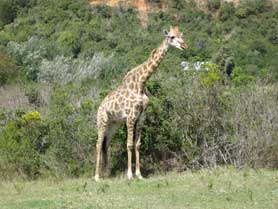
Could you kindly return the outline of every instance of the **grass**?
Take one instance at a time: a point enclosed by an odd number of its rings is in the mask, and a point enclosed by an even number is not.
[[[257,209],[271,209],[277,208],[278,202],[278,172],[267,170],[255,170],[249,169],[239,171],[233,168],[218,168],[211,170],[204,170],[196,172],[170,173],[164,176],[154,176],[142,181],[136,180],[128,181],[123,178],[112,178],[103,180],[99,183],[94,182],[92,178],[66,179],[47,179],[32,181],[27,181],[19,180],[0,183],[0,209],[29,209],[33,208],[50,209],[61,209],[74,208],[78,209],[101,208],[156,208],[154,209],[163,208],[214,209],[224,209],[228,208],[235,209],[243,209],[248,208]]]

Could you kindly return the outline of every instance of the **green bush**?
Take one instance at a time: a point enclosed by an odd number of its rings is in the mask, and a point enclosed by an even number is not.
[[[47,136],[48,141],[52,142],[43,158],[44,158],[48,169],[46,172],[50,175],[59,176],[63,175],[74,176],[78,176],[89,172],[94,166],[94,153],[97,136],[96,127],[93,122],[94,116],[92,110],[96,111],[95,104],[93,105],[90,101],[86,100],[78,107],[72,103],[73,98],[81,97],[80,92],[76,91],[73,87],[68,86],[63,88],[59,88],[54,92],[50,109],[51,111],[48,116],[51,123],[49,123],[49,133]]]
[[[37,112],[30,112],[21,116],[21,118],[18,118],[14,121],[9,122],[0,133],[0,137],[1,165],[0,164],[1,172],[1,176],[6,178],[11,177],[18,175],[22,177],[35,178],[41,175],[41,170],[44,165],[41,156],[41,154],[45,152],[49,144],[45,137],[48,132],[48,127],[41,119],[41,115]]]
[[[67,54],[71,55],[72,53],[74,57],[77,57],[81,50],[81,45],[79,40],[80,38],[79,34],[75,32],[71,31],[62,31],[59,35],[57,42],[63,51],[65,55]]]
[[[219,17],[221,21],[226,21],[234,17],[235,9],[234,5],[231,3],[223,2],[225,3],[221,4],[221,6],[219,10]]]
[[[16,8],[14,2],[15,1],[6,0],[2,0],[0,3],[0,18],[3,22],[4,24],[12,22],[16,16]]]
[[[230,94],[230,102],[231,107],[230,112],[225,112],[231,119],[231,124],[232,130],[231,135],[234,139],[235,144],[234,153],[235,161],[237,166],[250,166],[255,168],[262,167],[275,168],[277,165],[278,154],[277,156],[278,144],[276,139],[277,135],[276,127],[277,119],[276,120],[277,112],[277,84],[264,86],[259,83],[255,85],[249,85],[249,88],[236,88],[231,96]]]
[[[0,18],[3,23],[4,24],[11,23],[16,17],[19,10],[23,8],[29,8],[35,5],[36,4],[36,0],[1,0],[0,3]]]
[[[6,54],[0,51],[0,86],[2,86],[8,82],[14,80],[17,76],[18,73],[17,68],[13,61],[9,58],[8,58]]]
[[[233,83],[237,86],[247,85],[251,82],[255,80],[254,76],[253,76],[249,73],[248,72],[245,67],[245,69],[244,69],[240,67],[236,67],[236,69],[235,67],[232,73],[232,76],[231,76]]]
[[[225,164],[257,166],[277,167],[275,132],[276,117],[268,116],[276,114],[275,101],[277,94],[274,83],[278,81],[276,32],[277,12],[266,4],[262,5],[262,1],[247,2],[236,8],[232,4],[226,3],[219,4],[218,0],[209,1],[210,10],[219,12],[219,16],[201,11],[191,2],[174,1],[169,2],[169,8],[159,12],[149,14],[147,25],[142,26],[136,10],[121,6],[113,8],[101,5],[91,7],[86,0],[39,1],[32,5],[22,6],[16,10],[16,17],[11,25],[4,21],[0,35],[0,48],[6,50],[9,54],[1,56],[0,65],[6,83],[12,80],[13,70],[19,70],[25,95],[29,102],[19,109],[0,111],[0,171],[3,177],[15,175],[27,176],[34,178],[41,176],[69,176],[90,175],[95,165],[95,144],[97,139],[96,114],[98,106],[104,97],[118,85],[126,72],[146,60],[153,49],[161,43],[164,37],[162,31],[172,25],[178,25],[184,34],[184,39],[190,48],[182,52],[171,48],[157,71],[147,83],[148,94],[150,94],[150,103],[147,110],[142,139],[142,167],[144,174],[174,169],[180,170],[200,168]],[[111,145],[112,175],[126,170],[126,129],[124,125],[115,136]],[[209,64],[200,71],[183,71],[180,65],[182,61],[194,62],[201,61],[218,64]],[[236,66],[230,77],[224,77],[225,71]],[[35,107],[40,109],[41,118],[34,111],[30,112]],[[257,84],[263,81],[265,85]],[[41,91],[46,88],[51,90]]]
[[[25,94],[27,97],[30,104],[34,104],[36,106],[40,106],[42,102],[40,97],[39,92],[35,87],[30,87],[32,88],[29,88],[25,90]]]
[[[216,64],[213,64],[209,63],[204,65],[204,67],[208,69],[206,72],[201,72],[200,76],[202,85],[206,88],[209,88],[216,85],[220,80],[221,76],[220,72]]]
[[[262,0],[248,0],[246,1],[245,1],[243,5],[246,7],[247,12],[249,15],[253,15],[261,13],[266,11],[271,10],[272,4],[271,6],[271,2],[266,1]]]
[[[248,12],[246,7],[238,6],[240,7],[237,7],[235,11],[235,15],[239,18],[246,18],[248,16]]]
[[[221,1],[219,0],[209,0],[208,2],[208,6],[209,10],[213,11],[219,9],[221,5]]]

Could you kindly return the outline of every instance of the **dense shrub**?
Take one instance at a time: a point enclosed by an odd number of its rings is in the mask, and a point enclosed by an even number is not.
[[[44,82],[55,83],[60,85],[64,85],[71,82],[79,82],[83,80],[90,79],[98,79],[103,77],[108,76],[109,72],[113,72],[113,62],[112,64],[113,55],[107,58],[102,55],[104,54],[95,54],[91,59],[87,58],[71,59],[67,57],[56,57],[53,61],[43,60],[40,66],[39,65],[38,79],[40,82]]]
[[[13,20],[16,16],[16,8],[12,1],[6,0],[4,0],[0,2],[0,15],[1,13],[0,17],[2,24],[4,24],[12,22]]]
[[[142,166],[144,174],[174,169],[182,170],[190,168],[195,169],[225,164],[240,166],[266,167],[277,168],[277,110],[277,83],[278,77],[277,64],[277,11],[262,0],[249,1],[236,8],[231,4],[213,0],[209,1],[210,10],[215,11],[213,15],[199,10],[193,2],[175,1],[168,2],[169,8],[149,15],[147,25],[142,26],[136,10],[121,6],[113,8],[101,5],[90,7],[86,0],[37,1],[29,6],[22,6],[17,11],[12,24],[3,24],[0,34],[0,48],[4,48],[9,55],[0,54],[0,78],[5,82],[10,81],[17,69],[20,69],[22,84],[29,102],[28,108],[0,112],[0,172],[2,177],[17,175],[35,178],[39,176],[69,176],[90,175],[94,168],[95,158],[95,144],[97,139],[96,120],[96,111],[102,99],[117,86],[126,72],[146,60],[152,50],[160,44],[164,37],[162,31],[172,25],[178,25],[184,34],[184,39],[189,46],[184,52],[171,48],[155,74],[146,84],[151,100],[146,114],[142,142]],[[123,125],[112,141],[110,152],[112,175],[126,170],[126,129]],[[180,64],[183,60],[192,63],[199,61],[210,63],[199,71],[183,71]],[[47,99],[43,99],[41,89],[47,86],[50,90]]]
[[[221,5],[221,1],[219,0],[209,0],[208,2],[208,6],[209,10],[213,11],[219,9]]]
[[[264,12],[270,9],[271,9],[271,2],[266,1],[262,0],[248,0],[244,2],[243,1],[243,5],[245,5],[247,13],[247,14],[252,15]]]
[[[221,21],[228,21],[226,20],[230,19],[234,17],[235,8],[233,4],[232,3],[224,2],[225,3],[221,4],[221,6],[219,10],[219,17]]]
[[[18,73],[17,68],[13,61],[4,53],[0,51],[0,87],[5,84],[9,81],[14,80]]]
[[[41,169],[44,165],[41,156],[45,151],[49,144],[45,137],[48,131],[48,127],[41,119],[40,113],[36,112],[29,112],[24,114],[18,118],[14,121],[9,122],[0,133],[0,148],[1,156],[0,167],[1,176],[6,178],[11,177],[14,175],[18,175],[24,177],[29,177],[34,178],[41,175]]]
[[[241,6],[237,7],[235,11],[235,15],[239,18],[246,18],[248,16],[248,12],[246,8]]]
[[[92,115],[96,108],[94,102],[85,98],[81,99],[81,103],[79,103],[80,99],[78,99],[75,104],[76,97],[82,98],[79,91],[69,86],[61,89],[57,89],[53,95],[51,105],[51,111],[49,114],[50,121],[49,128],[48,140],[52,142],[44,157],[45,162],[48,169],[46,173],[56,176],[67,175],[72,176],[76,176],[90,172],[94,164],[94,153],[97,136],[95,121],[95,115]]]
[[[7,47],[9,54],[13,57],[17,64],[21,66],[22,75],[26,78],[33,81],[37,81],[40,63],[42,62],[43,58],[52,58],[54,53],[57,51],[55,46],[39,39],[38,37],[31,37],[28,41],[20,43],[12,42],[12,41],[8,43]]]
[[[22,9],[27,9],[35,5],[36,4],[36,0],[1,0],[0,3],[0,27],[1,29],[1,24],[5,24],[10,23],[15,19],[18,12]]]
[[[252,74],[250,73],[245,69],[247,68],[243,69],[240,67],[236,67],[233,71],[231,78],[232,78],[233,83],[237,86],[246,85],[251,84],[249,83],[255,80],[254,76],[250,75]]]
[[[278,148],[277,137],[278,129],[277,125],[278,119],[277,104],[278,106],[277,89],[278,91],[277,84],[268,86],[261,86],[260,84],[248,89],[245,88],[235,92],[235,94],[231,95],[231,113],[227,112],[226,114],[230,115],[233,130],[233,134],[229,136],[235,142],[235,147],[233,151],[234,159],[235,164],[239,166],[247,165],[255,168],[262,167],[277,168],[278,157],[277,152]]]

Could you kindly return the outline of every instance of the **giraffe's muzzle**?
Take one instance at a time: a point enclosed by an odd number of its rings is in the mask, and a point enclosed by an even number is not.
[[[181,45],[181,49],[184,50],[188,48],[188,45],[186,43],[182,43]]]

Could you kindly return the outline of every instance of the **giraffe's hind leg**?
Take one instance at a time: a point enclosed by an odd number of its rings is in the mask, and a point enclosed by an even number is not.
[[[103,111],[103,109],[99,108],[97,118],[98,135],[98,139],[96,145],[96,162],[95,179],[97,181],[99,181],[99,174],[101,157],[103,149],[103,145],[106,137],[106,134],[108,126],[108,120],[107,113],[106,115]]]
[[[104,139],[102,143],[102,151],[101,149],[102,157],[102,165],[103,169],[102,169],[106,174],[107,175],[106,171],[108,163],[108,147],[107,136],[104,136]]]
[[[142,112],[139,117],[136,123],[135,132],[136,148],[135,152],[136,158],[136,170],[135,174],[138,179],[143,179],[142,174],[141,176],[140,165],[140,152],[141,140],[142,128],[143,122],[145,118],[145,116],[144,112]]]
[[[134,144],[133,145],[134,135],[134,131],[136,119],[133,117],[131,117],[127,119],[127,130],[128,134],[127,141],[127,147],[128,161],[128,165],[127,176],[128,180],[131,180],[133,178],[132,169],[132,152]]]
[[[109,176],[110,172],[109,154],[109,145],[113,137],[113,136],[118,129],[120,125],[121,124],[116,123],[112,123],[108,125],[105,135],[104,140],[102,146],[102,152],[103,168],[107,176]]]
[[[95,180],[98,181],[99,181],[99,169],[101,157],[101,155],[103,148],[102,148],[105,137],[105,135],[106,127],[104,126],[98,129],[98,138],[96,146],[96,163]]]

